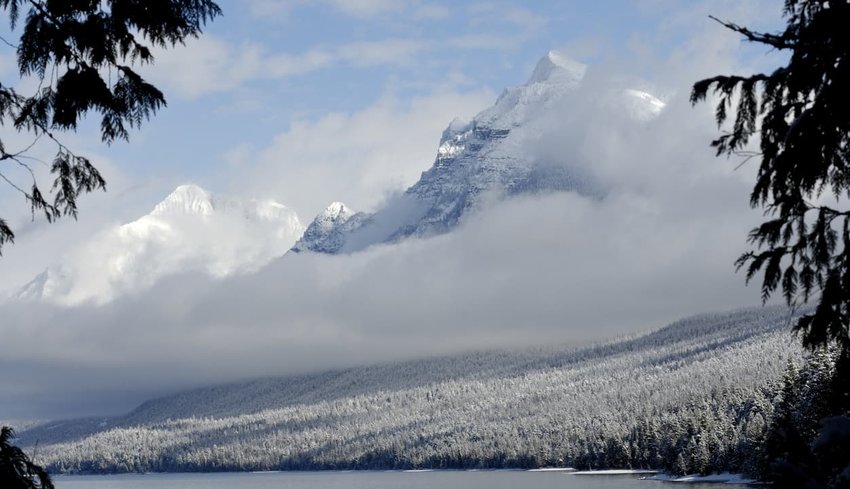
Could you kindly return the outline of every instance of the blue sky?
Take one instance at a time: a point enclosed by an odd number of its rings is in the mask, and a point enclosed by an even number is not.
[[[653,72],[696,31],[723,29],[708,20],[708,13],[739,12],[751,18],[752,10],[732,2],[630,1],[583,2],[544,1],[454,2],[395,0],[341,0],[311,1],[231,0],[220,2],[225,14],[209,25],[202,40],[160,55],[161,64],[150,69],[149,78],[165,89],[170,105],[128,143],[100,150],[130,175],[168,181],[189,180],[223,191],[240,191],[231,184],[233,156],[268,147],[274,137],[299,122],[315,122],[328,114],[353,114],[390,99],[401,109],[416,97],[457,94],[481,109],[505,87],[522,83],[537,60],[550,49],[560,48],[581,61],[621,68],[625,74],[651,79]],[[447,109],[438,126],[443,127],[456,115],[469,117],[476,110],[461,104],[456,114]],[[661,91],[682,90],[688,87],[666,86]],[[309,214],[316,211],[315,206],[297,210]],[[415,163],[425,169],[428,159]],[[273,195],[286,203],[287,195]]]

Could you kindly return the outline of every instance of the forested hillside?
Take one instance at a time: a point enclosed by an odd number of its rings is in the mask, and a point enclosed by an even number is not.
[[[111,419],[55,422],[21,432],[22,444],[38,446],[38,456],[52,471],[63,472],[195,471],[295,469],[532,467],[547,466],[660,468],[675,472],[722,470],[756,470],[758,454],[788,362],[799,358],[802,352],[788,332],[790,316],[786,309],[768,308],[691,317],[652,333],[588,347],[486,352],[205,388],[147,402],[126,416]]]

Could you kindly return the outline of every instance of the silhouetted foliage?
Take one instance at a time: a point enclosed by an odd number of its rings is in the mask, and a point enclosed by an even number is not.
[[[738,268],[746,268],[747,282],[762,271],[762,297],[765,302],[779,288],[789,306],[816,296],[818,304],[811,313],[801,315],[794,328],[805,346],[816,355],[798,377],[792,368],[786,376],[782,400],[767,436],[764,449],[770,478],[776,487],[849,487],[850,483],[850,408],[848,401],[850,349],[850,210],[845,210],[850,192],[850,70],[847,57],[850,52],[850,3],[846,0],[785,0],[786,30],[777,34],[759,33],[729,22],[720,23],[750,40],[790,54],[787,64],[770,73],[747,76],[716,76],[695,83],[690,100],[696,105],[711,92],[720,95],[715,116],[721,127],[734,105],[735,116],[732,130],[711,142],[719,154],[733,155],[744,149],[752,137],[760,138],[760,166],[750,199],[753,206],[763,208],[768,219],[750,232],[749,239],[756,249],[743,254],[737,261]],[[828,362],[822,361],[828,347],[839,349]]]
[[[839,348],[831,362],[811,362],[799,377],[792,367],[786,376],[782,400],[763,447],[770,477],[777,487],[849,487],[850,477],[850,370],[850,210],[846,210],[850,187],[850,66],[847,59],[850,52],[850,3],[846,0],[786,0],[784,5],[785,31],[773,34],[756,32],[732,23],[718,21],[750,41],[791,53],[787,63],[771,73],[746,76],[716,76],[695,83],[690,98],[695,105],[711,93],[717,94],[716,119],[720,127],[727,120],[729,109],[735,112],[732,130],[711,142],[718,155],[738,155],[753,137],[760,139],[760,166],[750,199],[752,207],[763,207],[767,220],[750,232],[749,241],[757,249],[744,253],[737,261],[738,269],[745,268],[747,281],[762,271],[762,297],[765,302],[779,288],[788,304],[793,306],[815,297],[819,305],[799,318],[794,328],[805,347],[823,358],[825,348],[832,346]]]
[[[750,41],[791,53],[788,63],[769,74],[756,74],[749,76],[718,76],[699,81],[693,87],[691,100],[695,105],[712,92],[720,96],[715,118],[720,126],[727,120],[729,109],[735,112],[733,130],[712,141],[718,155],[738,154],[754,136],[760,138],[760,168],[751,196],[751,205],[763,208],[768,219],[750,233],[749,239],[756,249],[742,255],[737,262],[738,268],[745,268],[748,281],[762,270],[762,296],[765,301],[779,288],[790,306],[817,296],[819,303],[812,313],[801,316],[795,327],[805,346],[812,349],[834,343],[850,352],[850,210],[841,210],[850,189],[850,100],[847,94],[850,89],[850,3],[846,0],[786,0],[784,10],[787,25],[783,32],[774,34],[756,32],[732,23],[720,22]]]
[[[11,440],[14,436],[13,429],[3,426],[0,430],[0,486],[4,489],[54,489],[53,483],[47,472],[41,467],[33,463],[25,453],[18,447],[11,445]]]
[[[33,213],[41,212],[49,222],[66,215],[77,217],[77,197],[83,193],[106,188],[104,179],[89,159],[75,154],[57,139],[55,132],[75,129],[81,118],[91,111],[101,115],[100,129],[103,141],[108,144],[118,139],[128,139],[130,129],[136,128],[167,103],[162,92],[139,76],[132,66],[154,62],[152,47],[167,48],[199,35],[203,25],[221,13],[217,4],[210,0],[0,0],[0,7],[8,13],[12,30],[22,28],[18,45],[6,43],[15,48],[20,77],[37,77],[39,84],[35,94],[26,97],[5,83],[0,83],[0,124],[10,123],[17,131],[32,134],[34,142],[20,150],[8,148],[0,139],[0,162],[12,162],[25,168],[33,178],[31,184],[21,186],[0,169],[0,178],[21,193],[30,205]],[[27,154],[39,139],[50,140],[58,149],[49,170],[55,176],[50,194],[42,193],[30,164],[32,157]],[[7,223],[0,217],[0,246],[14,240],[14,233]]]

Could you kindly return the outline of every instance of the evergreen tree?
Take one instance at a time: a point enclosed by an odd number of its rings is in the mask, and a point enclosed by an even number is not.
[[[53,483],[45,470],[32,462],[26,454],[18,447],[11,445],[11,440],[14,436],[13,429],[3,426],[0,430],[0,486],[4,489],[53,489]]]
[[[720,22],[749,40],[790,54],[787,64],[768,74],[717,76],[696,82],[690,97],[695,105],[712,92],[720,96],[716,109],[717,124],[722,127],[731,109],[735,113],[731,131],[712,141],[718,155],[739,155],[754,136],[760,140],[759,168],[750,200],[752,206],[764,208],[767,220],[750,232],[749,241],[756,248],[743,254],[737,261],[738,268],[745,268],[747,281],[761,272],[763,301],[780,289],[788,305],[795,306],[814,297],[818,305],[809,313],[800,316],[794,328],[807,348],[815,352],[834,345],[839,349],[836,372],[829,374],[830,382],[822,382],[816,371],[810,385],[800,384],[800,404],[808,408],[796,416],[797,425],[789,424],[788,406],[782,404],[767,452],[773,452],[783,444],[789,449],[773,463],[778,487],[845,487],[850,475],[850,450],[840,436],[829,436],[834,427],[848,423],[848,388],[850,356],[850,210],[847,205],[850,189],[850,56],[850,0],[784,0],[785,30],[777,33],[756,32],[730,22]],[[821,420],[822,431],[805,429]]]
[[[77,197],[83,193],[105,188],[105,181],[94,165],[85,157],[75,154],[57,138],[57,132],[73,130],[88,112],[99,113],[101,137],[106,143],[129,138],[129,130],[138,126],[166,104],[163,93],[136,73],[133,65],[153,62],[152,48],[172,47],[200,34],[203,25],[221,13],[217,4],[210,0],[1,0],[0,6],[8,15],[12,31],[21,26],[19,42],[15,47],[20,77],[36,77],[39,87],[33,95],[23,95],[10,84],[0,81],[0,123],[32,136],[34,143],[44,139],[54,144],[57,152],[50,169],[53,176],[52,196],[41,191],[26,153],[33,147],[11,148],[0,139],[0,163],[14,163],[28,170],[32,178],[28,183],[17,182],[0,168],[0,178],[22,194],[34,213],[41,212],[49,222],[64,216],[77,217]],[[0,217],[0,246],[14,240],[14,233],[5,220]]]
[[[729,22],[721,23],[749,40],[791,54],[788,63],[769,74],[718,76],[699,81],[692,87],[691,102],[697,104],[711,92],[720,95],[715,114],[719,126],[726,122],[729,109],[735,112],[732,130],[711,142],[719,154],[738,155],[755,135],[760,139],[760,167],[750,199],[752,206],[764,208],[769,219],[751,231],[749,239],[756,249],[743,254],[737,262],[739,268],[745,268],[748,281],[762,270],[762,294],[765,301],[779,288],[790,306],[817,296],[818,305],[813,312],[800,317],[795,327],[806,347],[815,348],[837,343],[843,350],[850,351],[850,210],[842,208],[840,199],[850,197],[850,99],[846,96],[850,85],[850,4],[847,0],[785,0],[784,12],[787,23],[785,31],[774,34],[757,32]]]

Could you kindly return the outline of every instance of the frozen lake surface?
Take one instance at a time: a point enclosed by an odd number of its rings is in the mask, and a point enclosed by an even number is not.
[[[637,475],[573,475],[561,472],[493,471],[440,471],[398,472],[358,471],[354,472],[279,472],[257,473],[140,474],[93,476],[55,476],[54,481],[57,489],[521,489],[654,489],[741,488],[747,486],[722,484],[686,484],[647,480],[640,480]]]

